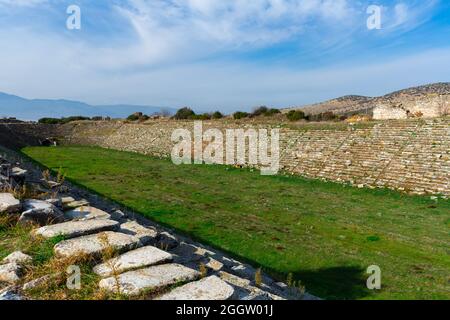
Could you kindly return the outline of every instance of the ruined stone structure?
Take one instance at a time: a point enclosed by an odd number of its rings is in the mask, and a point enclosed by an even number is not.
[[[308,114],[316,114],[326,112],[330,112],[340,115],[352,115],[357,114],[372,115],[375,120],[418,118],[429,118],[442,117],[450,114],[450,83],[435,83],[432,84],[409,88],[378,97],[370,97],[350,95],[311,105],[286,109],[282,112],[299,109]]]
[[[413,117],[420,118],[433,118],[445,116],[450,114],[450,95],[442,95],[432,94],[434,95],[422,96],[417,98],[413,97],[409,97],[405,98],[401,97],[397,97],[391,100],[379,102],[376,103],[376,106],[373,111],[373,118],[378,120],[395,119],[405,119]]]
[[[450,117],[435,119],[414,119],[374,122],[358,128],[350,125],[346,128],[339,127],[328,129],[309,127],[290,128],[271,125],[280,128],[280,163],[283,170],[310,178],[327,180],[345,183],[361,187],[384,187],[416,194],[433,194],[450,195]],[[53,127],[44,131],[39,127],[32,127],[42,133],[60,137],[62,143],[92,145],[120,150],[136,152],[157,157],[169,157],[174,144],[171,140],[172,131],[179,128],[193,129],[193,121],[169,121],[151,121],[144,124],[136,124],[121,122],[82,122],[72,123],[59,127]],[[217,128],[224,130],[230,128],[238,128],[247,129],[253,127],[245,122],[223,121],[204,121],[204,129]],[[23,130],[23,125],[17,125],[17,132],[19,136]],[[260,124],[259,127],[268,127],[269,125]],[[14,125],[9,125],[10,134]]]

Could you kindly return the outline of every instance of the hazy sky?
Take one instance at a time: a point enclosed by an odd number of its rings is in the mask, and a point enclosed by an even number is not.
[[[248,109],[260,104],[282,107],[305,104],[348,94],[379,95],[406,87],[433,82],[450,81],[450,0],[373,1],[325,0],[82,0],[0,0],[0,91],[31,98],[62,98],[80,100],[93,104],[129,103],[176,107],[188,105],[201,110],[221,110],[230,112],[239,109]],[[69,30],[66,26],[68,5],[78,5],[81,10],[81,30]],[[369,5],[379,5],[381,9],[381,29],[368,30],[367,24]]]

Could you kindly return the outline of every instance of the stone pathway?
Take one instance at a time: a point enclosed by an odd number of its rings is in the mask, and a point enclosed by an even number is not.
[[[101,288],[111,292],[117,292],[118,290],[122,294],[133,296],[148,290],[157,291],[178,283],[186,282],[195,280],[200,277],[200,273],[197,271],[187,267],[177,264],[164,264],[134,271],[130,271],[113,277],[106,278],[100,281],[99,286]]]
[[[132,269],[136,269],[164,263],[174,260],[171,254],[151,246],[146,246],[126,253],[116,258],[111,259],[105,262],[94,267],[93,271],[97,274],[103,277],[108,277],[116,273],[121,273]]]
[[[72,258],[81,255],[88,255],[98,257],[106,250],[110,248],[117,251],[126,251],[141,246],[140,240],[136,237],[122,233],[107,231],[100,233],[81,237],[62,241],[55,245],[54,250],[56,256],[63,258]]]
[[[35,231],[35,234],[41,236],[45,238],[50,238],[58,236],[63,236],[67,239],[88,235],[104,231],[110,231],[119,229],[119,224],[117,221],[107,220],[93,220],[91,221],[79,221],[67,222],[59,224],[46,226],[40,228]]]
[[[254,284],[255,269],[223,255],[215,250],[207,248],[188,239],[174,234],[137,216],[135,220],[129,218],[131,214],[112,208],[107,202],[97,201],[97,196],[88,194],[69,185],[70,193],[44,200],[29,199],[22,203],[7,193],[0,193],[0,208],[2,212],[22,212],[23,221],[38,223],[41,227],[32,230],[32,235],[47,238],[62,236],[66,239],[53,246],[56,259],[76,258],[81,255],[99,259],[109,248],[121,254],[97,265],[92,270],[102,278],[98,287],[109,292],[132,296],[150,293],[158,300],[215,300],[238,299],[246,300],[259,299],[285,299],[300,298],[311,299],[316,298],[308,295],[299,296],[286,289],[286,285],[279,284],[264,275],[262,284]],[[12,284],[18,283],[23,274],[23,266],[30,262],[31,258],[18,251],[5,258],[0,267],[0,280]],[[7,297],[17,298],[13,291],[0,292],[0,299]],[[25,170],[15,170],[22,177],[33,170],[29,168]],[[35,279],[24,286],[28,287],[38,283],[43,279]]]
[[[158,300],[227,300],[232,298],[234,293],[234,288],[216,276],[211,276],[195,282],[189,283],[180,287],[176,288],[170,292],[162,295],[156,299]]]

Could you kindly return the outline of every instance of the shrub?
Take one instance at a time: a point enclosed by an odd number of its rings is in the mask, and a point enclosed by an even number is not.
[[[221,112],[217,111],[213,113],[212,116],[213,119],[220,119],[224,117],[224,116]]]
[[[297,110],[292,110],[287,113],[287,118],[291,121],[298,121],[306,118],[305,113],[303,111]]]
[[[275,108],[272,108],[268,110],[265,114],[265,116],[272,116],[276,114],[280,114],[281,112],[280,110]]]
[[[38,120],[39,123],[48,124],[63,124],[68,123],[73,121],[88,120],[92,120],[88,117],[78,116],[70,116],[72,117],[59,118],[61,119],[53,118],[42,118]]]
[[[270,109],[265,106],[262,106],[257,108],[252,112],[251,116],[254,117],[263,115],[266,116],[271,116],[275,114],[281,113],[282,112],[278,109],[274,108],[270,108]]]
[[[325,113],[321,113],[313,115],[308,115],[307,120],[312,121],[330,121],[339,119],[339,116],[336,115],[332,112],[323,112]]]
[[[62,123],[67,123],[75,121],[79,121],[92,120],[88,117],[80,116],[72,116],[70,117],[62,118]]]
[[[240,119],[248,117],[250,115],[246,112],[245,112],[237,111],[239,112],[235,112],[233,115],[233,118],[237,120]]]
[[[136,112],[132,114],[127,117],[127,120],[131,121],[135,121],[139,120],[140,117],[143,116],[142,112]]]
[[[62,120],[61,119],[53,118],[42,118],[38,120],[38,123],[47,124],[58,124],[62,123]]]
[[[141,112],[136,112],[127,117],[128,122],[129,121],[145,121],[149,119],[150,117],[146,115]]]
[[[205,113],[203,114],[190,116],[189,119],[198,120],[210,120],[212,116],[209,113]]]
[[[269,109],[265,106],[261,106],[257,108],[252,112],[251,116],[256,116],[265,115],[268,111]]]
[[[179,120],[186,119],[190,119],[194,118],[196,114],[195,113],[193,110],[187,107],[186,107],[179,109],[173,117],[175,119]]]

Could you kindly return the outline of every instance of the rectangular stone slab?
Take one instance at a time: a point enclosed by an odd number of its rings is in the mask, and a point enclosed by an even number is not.
[[[42,227],[34,231],[35,234],[42,236],[45,238],[50,238],[55,237],[61,235],[68,239],[100,232],[105,231],[110,231],[118,229],[119,223],[115,221],[105,219],[103,220],[75,221],[68,222],[52,225]]]
[[[112,292],[118,292],[117,283],[121,294],[130,295],[130,296],[137,295],[145,290],[156,290],[181,282],[192,281],[196,279],[200,276],[199,272],[178,264],[164,264],[134,271],[130,271],[122,274],[116,277],[111,277],[101,280],[99,284],[99,288]]]
[[[103,251],[109,247],[111,247],[119,251],[127,251],[141,246],[139,239],[133,236],[115,232],[108,231],[100,233],[76,238],[63,241],[55,245],[54,250],[56,256],[59,257],[66,258],[81,255],[86,255],[99,256]]]
[[[0,193],[0,212],[5,212],[10,213],[19,211],[21,207],[21,205],[20,201],[13,196],[13,194],[9,193]]]
[[[166,252],[154,247],[150,246],[146,246],[126,253],[116,258],[111,259],[105,262],[94,267],[93,271],[97,274],[103,277],[107,277],[115,274],[119,274],[129,270],[146,267],[158,264],[169,262],[172,260],[172,255]]]
[[[104,211],[94,207],[88,206],[81,206],[77,208],[64,213],[64,216],[69,220],[81,220],[102,219],[110,219],[111,215]]]
[[[227,300],[232,298],[234,293],[234,288],[216,276],[211,276],[195,282],[189,283],[180,287],[174,289],[168,293],[161,296],[155,300],[222,300]]]

